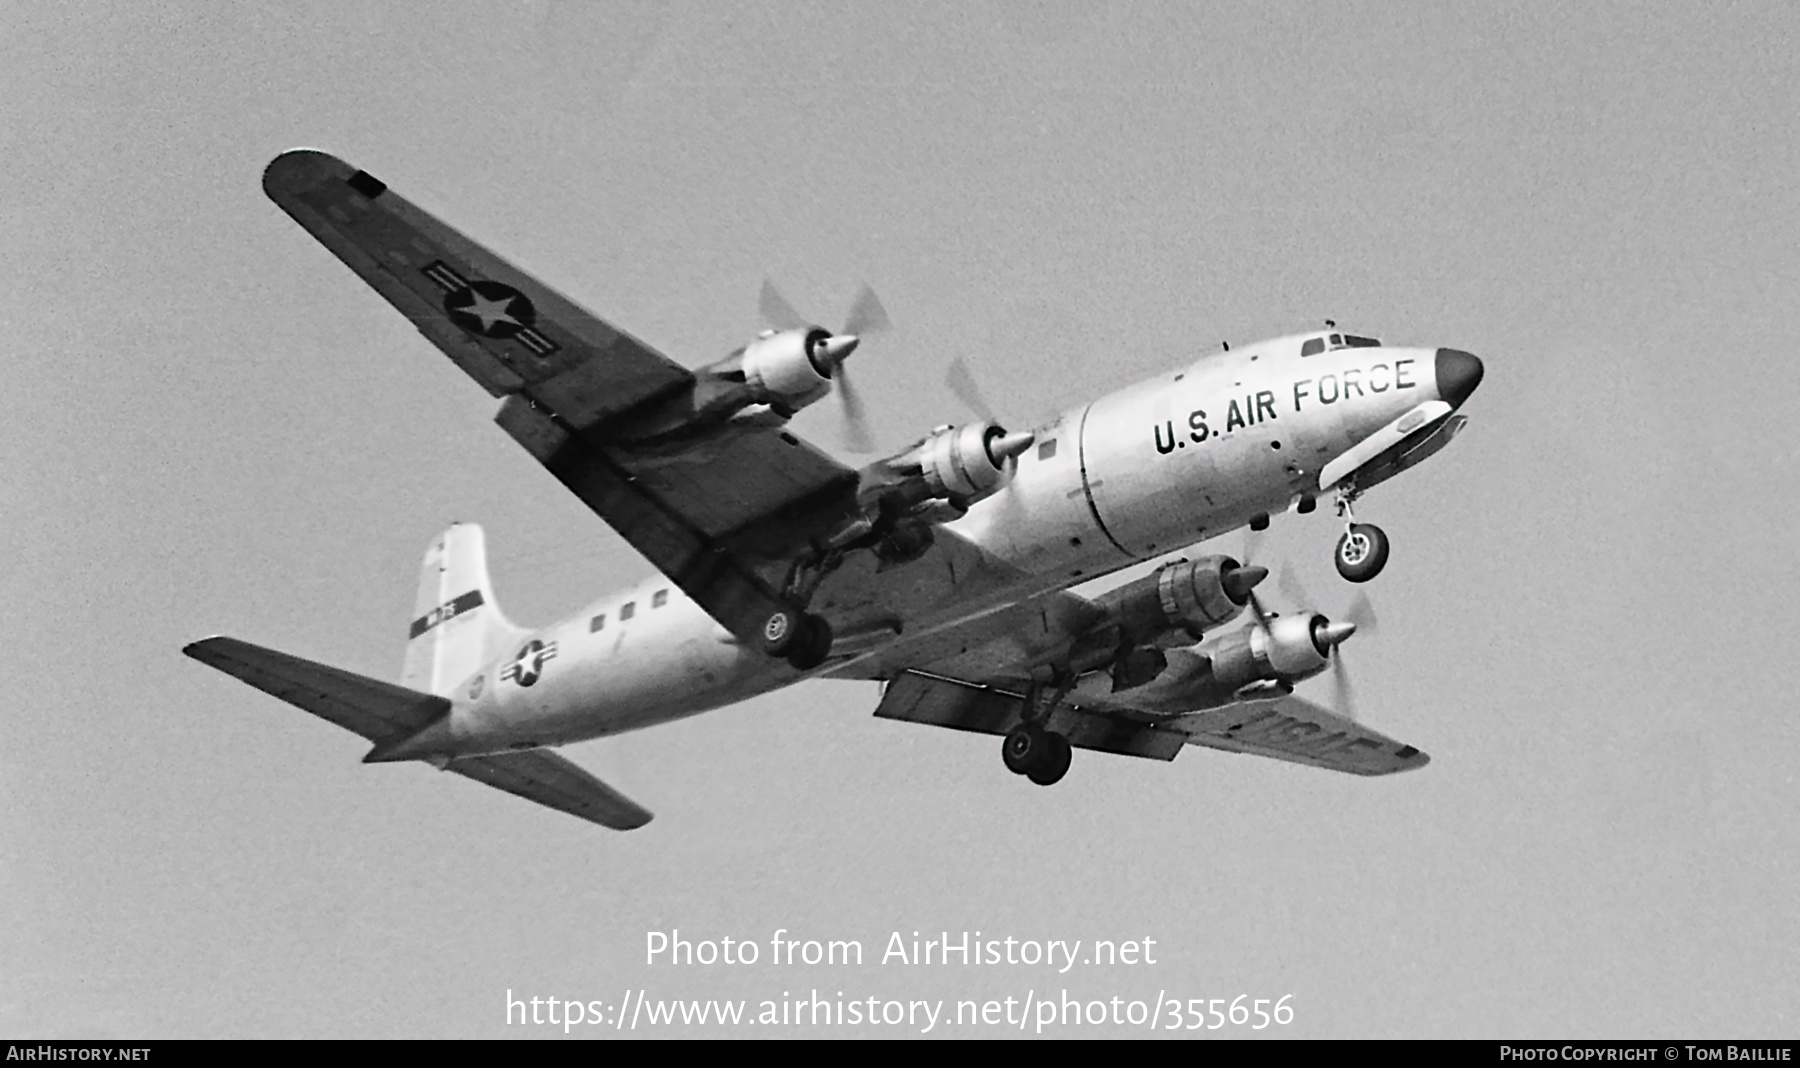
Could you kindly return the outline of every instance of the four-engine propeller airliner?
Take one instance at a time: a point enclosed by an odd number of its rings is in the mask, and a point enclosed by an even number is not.
[[[886,316],[866,289],[842,333],[805,323],[771,290],[763,298],[773,328],[716,363],[690,370],[587,312],[345,162],[313,150],[281,154],[264,173],[265,192],[500,402],[496,422],[660,572],[551,626],[529,631],[508,621],[494,600],[479,526],[453,525],[428,546],[399,684],[387,683],[225,637],[191,643],[185,653],[371,740],[367,761],[423,761],[615,829],[641,827],[651,814],[550,748],[675,720],[814,677],[884,681],[876,715],[1000,736],[1005,767],[1043,786],[1061,779],[1076,748],[1170,761],[1186,743],[1372,776],[1422,767],[1427,755],[1292,693],[1295,683],[1325,671],[1356,626],[1314,612],[1266,613],[1254,591],[1267,569],[1223,555],[1192,555],[1094,597],[1069,588],[1293,509],[1309,513],[1328,495],[1344,523],[1334,562],[1350,582],[1372,579],[1389,558],[1386,535],[1352,514],[1358,495],[1442,449],[1465,423],[1459,410],[1483,378],[1482,361],[1453,347],[1396,348],[1331,328],[1211,353],[1015,434],[988,420],[939,428],[904,450],[856,471],[786,429],[793,413],[837,389],[854,417],[843,362]]]

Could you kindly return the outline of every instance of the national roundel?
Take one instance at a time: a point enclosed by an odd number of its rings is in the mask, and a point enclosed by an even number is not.
[[[512,286],[484,279],[452,291],[445,296],[443,305],[454,323],[471,332],[491,338],[505,339],[533,326],[535,319],[535,310],[530,300]]]
[[[511,681],[522,687],[529,687],[539,680],[543,672],[545,662],[557,656],[557,644],[553,641],[548,643],[533,639],[521,648],[513,660],[506,665],[501,674],[503,680]]]

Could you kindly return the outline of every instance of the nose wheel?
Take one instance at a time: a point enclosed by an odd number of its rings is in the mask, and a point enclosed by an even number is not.
[[[1345,532],[1338,541],[1334,553],[1334,562],[1339,575],[1351,583],[1363,583],[1375,578],[1383,569],[1388,560],[1390,548],[1388,537],[1382,529],[1372,524],[1355,522],[1352,507],[1356,494],[1353,488],[1339,491],[1337,502],[1337,513],[1346,520]]]

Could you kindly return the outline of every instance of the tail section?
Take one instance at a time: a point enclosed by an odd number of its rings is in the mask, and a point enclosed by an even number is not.
[[[483,528],[474,524],[455,524],[434,539],[426,551],[402,672],[402,684],[408,688],[444,697],[468,676],[502,654],[505,649],[527,633],[506,619],[495,603],[488,574]]]

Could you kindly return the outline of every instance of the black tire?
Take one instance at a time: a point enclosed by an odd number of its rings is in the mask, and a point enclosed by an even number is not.
[[[1339,540],[1333,556],[1338,573],[1346,580],[1355,583],[1367,582],[1378,575],[1388,561],[1390,548],[1388,538],[1380,528],[1372,524],[1353,524]]]
[[[816,615],[806,615],[804,619],[804,635],[796,649],[788,655],[789,662],[797,670],[804,672],[820,666],[829,657],[833,636],[830,626],[825,619]]]
[[[1034,765],[1040,761],[1040,754],[1047,748],[1049,735],[1038,726],[1031,724],[1022,724],[1010,730],[1003,740],[1003,760],[1008,770],[1016,774],[1027,774]]]
[[[1062,779],[1069,769],[1072,759],[1072,747],[1064,735],[1047,733],[1048,744],[1041,752],[1042,758],[1038,766],[1029,769],[1026,773],[1031,782],[1041,786],[1053,785]]]
[[[776,611],[767,618],[758,637],[761,647],[766,654],[772,657],[785,658],[796,650],[802,643],[807,634],[806,618],[802,613],[784,608]]]

